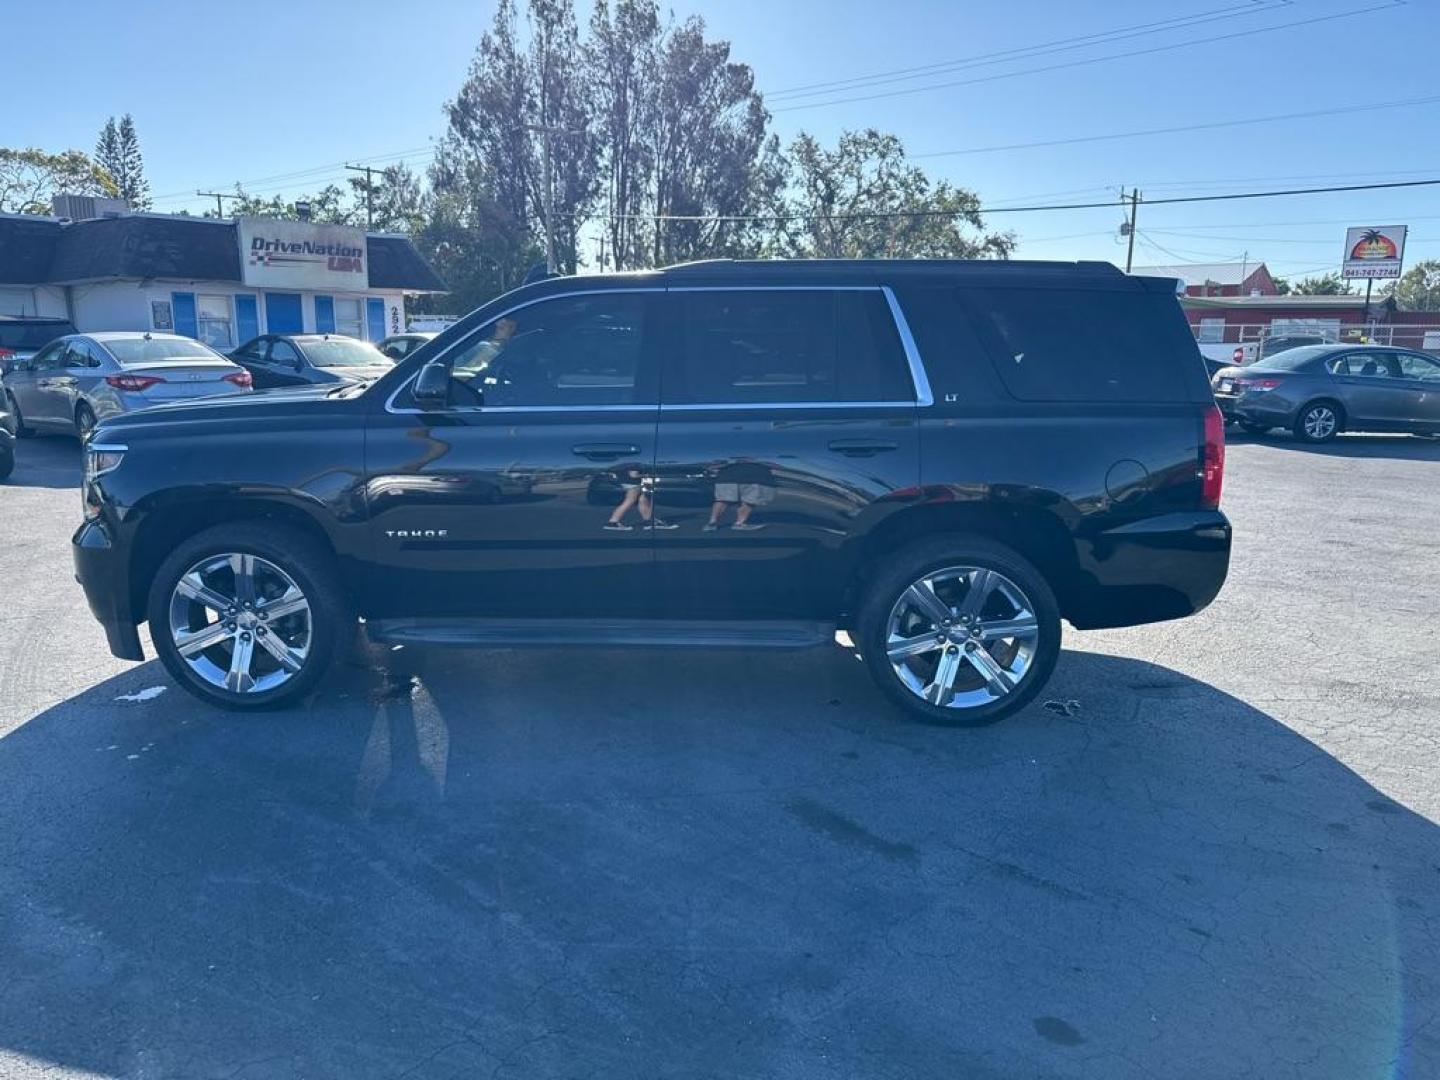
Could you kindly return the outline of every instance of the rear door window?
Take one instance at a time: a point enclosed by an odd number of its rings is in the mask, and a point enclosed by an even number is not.
[[[879,290],[714,290],[677,293],[682,304],[683,346],[678,363],[665,377],[665,400],[670,403],[707,404],[797,404],[841,402],[913,402],[914,389],[904,350],[884,296]]]
[[[985,346],[1006,389],[1017,399],[1038,402],[1173,402],[1189,400],[1184,364],[1199,368],[1198,349],[1173,298],[1144,292],[1071,289],[990,289],[965,290],[965,297]]]

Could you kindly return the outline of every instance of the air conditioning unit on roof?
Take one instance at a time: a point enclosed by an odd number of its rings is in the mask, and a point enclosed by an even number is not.
[[[81,221],[99,218],[116,217],[129,211],[128,203],[125,199],[68,194],[57,194],[52,199],[52,210],[53,216],[74,221]]]

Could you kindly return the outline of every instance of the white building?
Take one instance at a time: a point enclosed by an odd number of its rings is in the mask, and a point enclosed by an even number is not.
[[[408,237],[328,224],[257,218],[221,220],[146,213],[124,213],[75,221],[31,215],[0,215],[0,314],[67,316],[79,331],[164,330],[193,336],[224,352],[261,333],[341,333],[373,341],[406,328],[405,295],[445,291],[445,284],[423,260]]]

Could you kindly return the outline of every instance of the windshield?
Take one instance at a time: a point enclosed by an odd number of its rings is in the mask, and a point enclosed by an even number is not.
[[[73,326],[66,322],[36,323],[12,323],[0,322],[0,348],[15,350],[37,350],[58,337],[76,332]]]
[[[1304,367],[1314,360],[1334,351],[1332,346],[1301,346],[1283,351],[1266,357],[1252,366],[1253,369],[1293,371]]]
[[[331,338],[302,342],[305,353],[312,364],[318,367],[374,367],[391,365],[392,361],[369,343],[339,338]]]
[[[122,366],[142,365],[162,361],[181,359],[225,360],[220,354],[200,342],[183,338],[148,338],[137,337],[101,341],[102,346],[111,353]]]

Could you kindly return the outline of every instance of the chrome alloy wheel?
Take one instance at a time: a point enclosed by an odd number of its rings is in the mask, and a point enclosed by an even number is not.
[[[972,566],[955,566],[929,572],[903,591],[892,608],[886,627],[886,651],[895,674],[908,689],[931,705],[959,709],[983,706],[1009,695],[1029,671],[1039,648],[1039,624],[1032,602],[1016,584],[996,571]]]
[[[312,639],[311,606],[300,588],[284,570],[261,557],[243,552],[211,555],[192,566],[175,584],[169,607],[169,631],[177,652],[190,669],[210,686],[236,694],[260,693],[282,686],[301,670],[309,653]]]
[[[1303,427],[1308,437],[1317,440],[1327,439],[1335,432],[1337,425],[1337,418],[1332,408],[1325,405],[1316,405],[1306,411],[1303,421]]]

